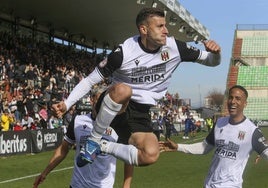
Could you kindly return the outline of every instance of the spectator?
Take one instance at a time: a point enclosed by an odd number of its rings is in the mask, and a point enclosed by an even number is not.
[[[61,127],[60,123],[59,118],[55,117],[52,113],[48,121],[48,123],[49,129],[53,129]]]
[[[48,125],[47,120],[46,121],[43,117],[39,117],[41,118],[39,119],[37,127],[39,127],[41,129],[48,129]]]
[[[192,121],[190,128],[190,133],[191,137],[195,137],[196,135],[196,129],[197,129],[194,118],[192,117],[194,116],[190,116],[191,118],[191,123]]]
[[[164,118],[164,123],[166,131],[165,132],[165,140],[170,139],[171,135],[171,133],[173,124],[172,120],[173,122],[171,115],[170,114],[168,115]]]
[[[193,127],[193,123],[190,117],[191,116],[187,116],[187,118],[185,120],[185,128],[184,132],[183,139],[189,139],[189,133],[191,130],[192,125]]]
[[[25,105],[27,112],[28,115],[32,117],[36,116],[35,115],[34,108],[34,97],[33,93],[34,94],[32,89],[31,89],[25,100]]]
[[[48,69],[42,76],[42,86],[41,90],[46,90],[44,89],[50,86],[50,77]]]
[[[17,111],[17,100],[15,96],[13,96],[11,101],[9,103],[9,108],[10,112],[15,114],[16,121],[19,117]]]
[[[47,86],[43,91],[42,89],[43,93],[43,101],[45,101],[47,105],[49,105],[51,101],[51,89],[50,91],[49,86]]]
[[[25,105],[24,105],[26,100],[24,101],[23,95],[18,95],[17,104],[17,116],[15,113],[16,118],[21,121],[23,117],[24,117],[26,113],[25,109]]]
[[[16,131],[21,131],[26,129],[26,127],[22,126],[21,122],[20,122],[18,119],[14,125],[13,130]]]
[[[196,132],[200,132],[202,127],[201,126],[201,121],[199,120],[197,120],[195,124],[196,128]]]
[[[48,120],[48,116],[47,105],[44,103],[39,103],[40,107],[41,108],[39,112],[38,112],[40,119],[44,119],[44,121],[47,121]]]
[[[9,109],[9,103],[8,99],[5,95],[5,93],[3,99],[2,103],[2,107],[3,111],[7,109],[8,111]]]
[[[206,127],[207,125],[208,132],[210,132],[211,128],[212,130],[213,124],[213,119],[211,117],[207,117],[209,118],[205,119]]]
[[[9,109],[5,109],[3,114],[1,116],[1,131],[9,131],[10,129],[10,124],[14,122],[15,121],[14,114],[12,117],[12,114],[7,110]]]
[[[30,63],[26,69],[25,71],[25,75],[27,82],[27,88],[32,89],[33,89],[35,84],[34,83],[37,77],[37,76],[31,63]]]
[[[154,134],[157,136],[158,142],[160,139],[160,124],[158,120],[157,114],[154,114],[152,120],[151,121],[151,125],[153,129]]]
[[[32,117],[28,114],[25,114],[23,118],[21,124],[22,122],[22,126],[26,127],[26,129],[30,129],[32,124],[33,122],[34,124],[34,121]]]
[[[38,118],[34,118],[34,122],[31,123],[30,130],[35,130],[39,129],[39,125],[40,127],[39,123]]]

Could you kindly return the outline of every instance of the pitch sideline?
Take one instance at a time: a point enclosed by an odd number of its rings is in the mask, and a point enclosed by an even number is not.
[[[23,179],[31,178],[39,175],[40,173],[36,174],[35,174],[22,177],[10,179],[9,180],[1,181],[0,184],[1,184],[17,181]],[[72,167],[68,167],[55,170],[54,170],[49,173],[52,173],[60,171],[68,170],[74,168],[73,165]]]
[[[17,181],[23,179],[31,178],[39,175],[40,173],[36,174],[34,174],[22,177],[10,179],[8,180],[1,181],[0,184],[1,184]],[[52,173],[60,171],[68,170],[74,168],[73,166],[69,167],[68,167],[55,170],[54,170],[49,173]],[[191,140],[191,139],[186,141],[185,139],[184,143],[186,143],[190,141],[196,141],[204,139],[203,135],[202,137],[198,137]]]

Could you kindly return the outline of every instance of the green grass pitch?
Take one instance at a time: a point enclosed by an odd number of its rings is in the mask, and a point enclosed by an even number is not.
[[[172,188],[184,187],[185,188],[198,188],[202,187],[205,176],[206,176],[213,152],[207,155],[193,155],[176,152],[170,153],[161,153],[160,157],[157,163],[146,167],[135,167],[133,180],[132,183],[132,188],[149,188],[147,187],[161,188],[165,187]],[[0,158],[0,188],[31,188],[35,178],[45,167],[53,153],[53,151],[30,155],[20,155]],[[262,160],[256,165],[253,163],[257,155],[255,152],[251,155],[244,174],[244,181],[243,188],[262,187],[268,187],[268,181],[267,177],[268,167],[268,161]],[[47,177],[45,181],[38,187],[43,188],[65,188],[69,187],[70,177],[71,179],[74,152],[72,149],[65,160],[51,173]],[[172,140],[182,143],[191,143],[201,141],[207,134],[207,132],[201,132],[193,139],[183,141],[181,133],[179,136],[172,136]],[[117,170],[114,188],[121,188],[123,177],[123,163],[120,161],[117,162]],[[268,139],[268,128],[262,128],[264,134]]]

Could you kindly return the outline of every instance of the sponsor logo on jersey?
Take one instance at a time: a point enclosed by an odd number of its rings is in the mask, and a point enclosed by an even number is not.
[[[198,51],[200,49],[197,49],[197,48],[187,44],[187,48],[193,50]]]
[[[260,137],[259,139],[258,137],[258,142],[262,143],[263,145],[268,146],[266,143],[266,141],[265,137]]]
[[[143,67],[145,66],[133,68],[131,71],[130,78],[131,76],[131,82],[134,83],[149,83],[158,81],[166,79],[165,78],[166,64],[162,63],[164,64],[157,65],[150,67]]]
[[[236,158],[236,152],[234,151],[227,150],[223,148],[220,147],[215,150],[215,154],[216,154],[221,157],[223,158],[227,158],[235,160]]]
[[[135,61],[136,66],[138,66],[140,62],[137,58]]]
[[[228,144],[225,144],[224,140],[220,139],[221,140],[216,140],[216,147],[215,154],[216,154],[220,157],[224,158],[228,158],[234,160],[236,159],[237,153],[239,150],[239,145],[238,145],[233,142],[228,142]]]

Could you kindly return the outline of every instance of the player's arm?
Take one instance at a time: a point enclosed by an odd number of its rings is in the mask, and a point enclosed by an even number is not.
[[[208,144],[206,140],[202,141],[204,142],[200,142],[192,144],[178,144],[178,145],[177,151],[180,151],[185,153],[194,154],[205,154],[209,153],[212,150],[214,146],[212,145]]]
[[[108,77],[112,75],[113,72],[121,66],[123,60],[123,56],[121,47],[119,47],[113,51],[108,55],[107,59],[105,59],[101,62],[99,64],[95,69],[94,71],[90,73],[87,77],[78,83],[72,91],[65,102],[67,109],[67,110],[81,98],[85,95],[90,91],[92,86],[98,83]]]
[[[169,151],[178,151],[186,153],[195,154],[206,154],[213,149],[213,145],[208,144],[205,139],[203,142],[200,142],[192,144],[183,144],[175,143],[169,139],[165,142],[159,142],[159,144],[160,152]]]
[[[192,62],[196,62],[203,65],[210,66],[216,66],[220,64],[221,58],[221,49],[219,45],[215,42],[213,40],[203,41],[203,43],[205,47],[206,50],[201,50],[196,48],[192,46],[187,45],[187,43],[180,41],[176,40],[176,42],[179,52],[180,52],[182,61]]]
[[[92,86],[98,83],[103,80],[103,79],[108,77],[117,69],[121,66],[123,59],[123,55],[122,50],[119,46],[118,48],[109,54],[107,59],[105,59],[101,62],[99,64],[88,76],[80,81],[74,88],[66,100],[56,104],[52,105],[52,110],[57,117],[62,117],[62,115],[68,111],[72,105],[73,105],[91,90]]]
[[[48,174],[59,164],[62,162],[68,153],[70,144],[67,141],[63,140],[62,144],[55,150],[54,154],[51,158],[47,166],[41,174],[38,177],[37,176],[33,185],[34,188],[37,188],[39,184],[43,182]]]
[[[257,152],[259,156],[267,160],[268,160],[268,142],[263,135],[260,129],[259,128],[255,130],[252,137],[252,145],[253,149]]]
[[[39,184],[43,182],[48,174],[59,164],[62,162],[67,155],[71,146],[75,144],[74,124],[75,122],[76,114],[75,116],[73,116],[71,121],[68,127],[66,134],[64,135],[64,139],[61,144],[55,151],[48,164],[44,171],[37,177],[36,178],[33,187],[36,188],[37,188]]]
[[[123,188],[130,188],[131,186],[132,176],[133,178],[134,167],[135,166],[131,165],[125,163],[124,166],[124,175]]]
[[[65,100],[66,110],[67,111],[69,110],[72,105],[73,105],[90,91],[92,86],[95,84],[96,84],[103,80],[104,78],[100,73],[97,67],[88,75],[88,76],[80,81],[74,88],[71,92],[67,99]]]
[[[165,142],[159,142],[160,153],[161,152],[168,151],[180,151],[185,153],[196,154],[206,154],[211,151],[214,147],[215,136],[214,135],[214,128],[215,128],[214,126],[204,141],[202,142],[191,144],[179,144],[174,142],[169,139]]]

